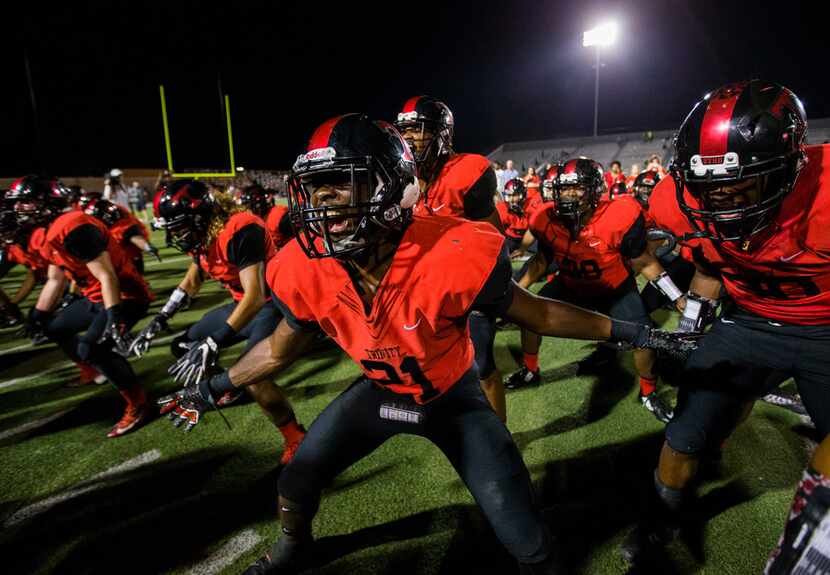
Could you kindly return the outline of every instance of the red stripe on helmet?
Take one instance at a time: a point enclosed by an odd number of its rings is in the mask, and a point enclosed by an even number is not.
[[[326,121],[317,128],[311,137],[308,144],[307,151],[329,147],[329,143],[330,137],[334,128],[343,116],[342,115],[330,119]]]
[[[702,122],[700,131],[699,152],[701,156],[718,156],[726,154],[732,114],[745,85],[730,86],[723,89],[714,94],[708,103]]]
[[[401,112],[402,113],[407,113],[415,111],[418,102],[423,96],[419,95],[411,98],[406,101]]]

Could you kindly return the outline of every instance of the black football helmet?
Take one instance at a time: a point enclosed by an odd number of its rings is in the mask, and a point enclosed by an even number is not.
[[[635,197],[645,209],[648,209],[649,201],[650,196],[654,188],[660,180],[660,176],[658,172],[653,170],[649,170],[640,173],[635,179],[632,185],[632,190]]]
[[[262,218],[267,217],[268,213],[273,206],[273,193],[257,184],[252,184],[244,187],[238,199],[238,204],[245,207],[254,214]]]
[[[806,132],[806,118],[803,106],[794,93],[779,84],[755,79],[724,86],[709,94],[694,107],[681,126],[675,139],[675,153],[671,169],[679,205],[699,235],[719,241],[744,243],[752,236],[769,227],[804,164],[804,140]],[[692,207],[684,200],[684,187],[698,202],[699,206]]]
[[[395,126],[409,145],[416,159],[419,177],[427,182],[431,181],[444,161],[452,152],[454,125],[453,115],[449,108],[442,102],[430,96],[415,96],[406,101],[401,112],[398,114]]]
[[[107,200],[99,199],[89,203],[83,211],[87,214],[103,222],[109,228],[124,217],[124,215],[117,205]]]
[[[98,190],[88,190],[81,188],[76,191],[71,191],[71,197],[76,200],[74,202],[77,208],[83,211],[91,204],[103,198],[102,192]]]
[[[517,177],[512,179],[505,183],[504,190],[504,195],[509,211],[519,216],[523,215],[525,202],[527,198],[527,190],[523,180]]]
[[[196,253],[204,248],[215,209],[215,202],[206,185],[200,181],[192,179],[178,179],[160,187],[154,200],[154,229],[166,229],[167,244],[187,253]]]
[[[576,233],[580,230],[598,204],[601,196],[605,189],[605,184],[602,165],[592,159],[581,157],[569,160],[558,166],[556,176],[552,182],[552,187],[555,213],[561,219]],[[574,189],[578,190],[575,195],[569,192]]]
[[[47,226],[69,208],[70,190],[56,178],[40,175],[29,175],[18,179],[13,182],[5,195],[5,201],[15,215],[17,225],[21,232],[28,233],[38,227]]]
[[[411,209],[419,198],[420,190],[416,175],[416,163],[410,149],[395,128],[386,122],[374,121],[362,114],[347,114],[325,121],[312,135],[305,153],[298,157],[290,172],[288,184],[291,220],[301,247],[309,257],[356,257],[391,233],[403,231],[411,217]]]
[[[559,165],[552,165],[542,176],[541,196],[544,202],[553,202],[554,200],[553,184],[557,177],[559,172]]]

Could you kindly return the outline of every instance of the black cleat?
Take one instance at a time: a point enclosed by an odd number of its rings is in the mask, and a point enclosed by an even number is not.
[[[252,564],[244,571],[243,575],[285,575],[297,573],[310,568],[312,564],[310,551],[313,544],[313,540],[302,541],[288,536],[282,536],[271,548],[267,554]]]
[[[665,524],[651,523],[637,524],[625,537],[620,547],[620,552],[624,560],[633,565],[649,562],[662,553],[664,548],[676,538],[679,532],[678,528],[669,526]]]
[[[667,424],[673,418],[673,411],[668,403],[654,392],[652,393],[646,396],[640,396],[641,403],[646,409],[652,413],[657,420]]]
[[[537,385],[541,383],[540,371],[531,371],[526,366],[523,366],[504,381],[504,387],[507,389],[516,389],[532,385]]]

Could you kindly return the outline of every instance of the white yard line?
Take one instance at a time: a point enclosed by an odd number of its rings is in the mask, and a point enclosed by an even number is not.
[[[240,557],[258,544],[263,538],[255,533],[251,528],[238,534],[210,556],[208,559],[192,567],[187,573],[187,575],[215,575],[232,564]]]
[[[63,492],[32,504],[18,510],[4,521],[3,527],[13,526],[45,512],[59,504],[102,487],[106,483],[99,481],[120,473],[133,470],[159,459],[161,454],[158,448],[150,451],[112,467],[73,487]]]
[[[0,433],[0,440],[3,440],[13,436],[33,430],[43,426],[59,418],[73,409],[74,408],[66,408],[43,418],[27,422],[15,428],[1,432]]]
[[[52,367],[37,373],[12,379],[0,383],[0,389],[4,389],[8,387],[22,383],[59,371],[70,367],[74,365],[74,363],[70,361],[66,361],[58,364]]]
[[[145,263],[145,268],[161,266],[171,263],[174,263],[182,261],[192,261],[192,257],[188,256],[178,256],[171,258],[167,258],[160,262],[156,260]]]

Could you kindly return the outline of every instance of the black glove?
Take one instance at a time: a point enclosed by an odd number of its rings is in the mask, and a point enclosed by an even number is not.
[[[96,343],[101,344],[108,340],[112,341],[114,349],[119,355],[128,356],[132,341],[132,338],[121,313],[121,307],[119,303],[106,309],[106,327]]]
[[[133,354],[139,358],[147,352],[153,339],[163,330],[169,330],[166,316],[162,314],[157,314],[146,327],[142,329],[132,342],[129,349],[129,354]]]
[[[177,428],[187,421],[184,431],[188,432],[199,423],[202,415],[209,409],[216,409],[215,401],[210,391],[208,380],[201,380],[198,385],[187,386],[173,394],[159,398],[158,403],[161,407],[160,414],[169,414],[169,418]]]
[[[157,260],[158,262],[162,262],[162,259],[159,252],[158,248],[148,242],[143,250],[147,252],[147,253],[151,253]]]
[[[29,311],[21,331],[22,336],[31,338],[33,345],[39,345],[49,340],[46,334],[46,328],[52,316],[51,312],[45,312],[32,307]]]
[[[696,349],[700,334],[691,333],[671,332],[652,328],[646,325],[612,319],[612,325],[610,341],[620,344],[628,344],[636,348],[647,348],[665,352],[669,355],[685,361],[689,354]]]
[[[79,294],[71,292],[67,290],[67,291],[62,298],[59,305],[59,309],[63,309],[82,297]]]

